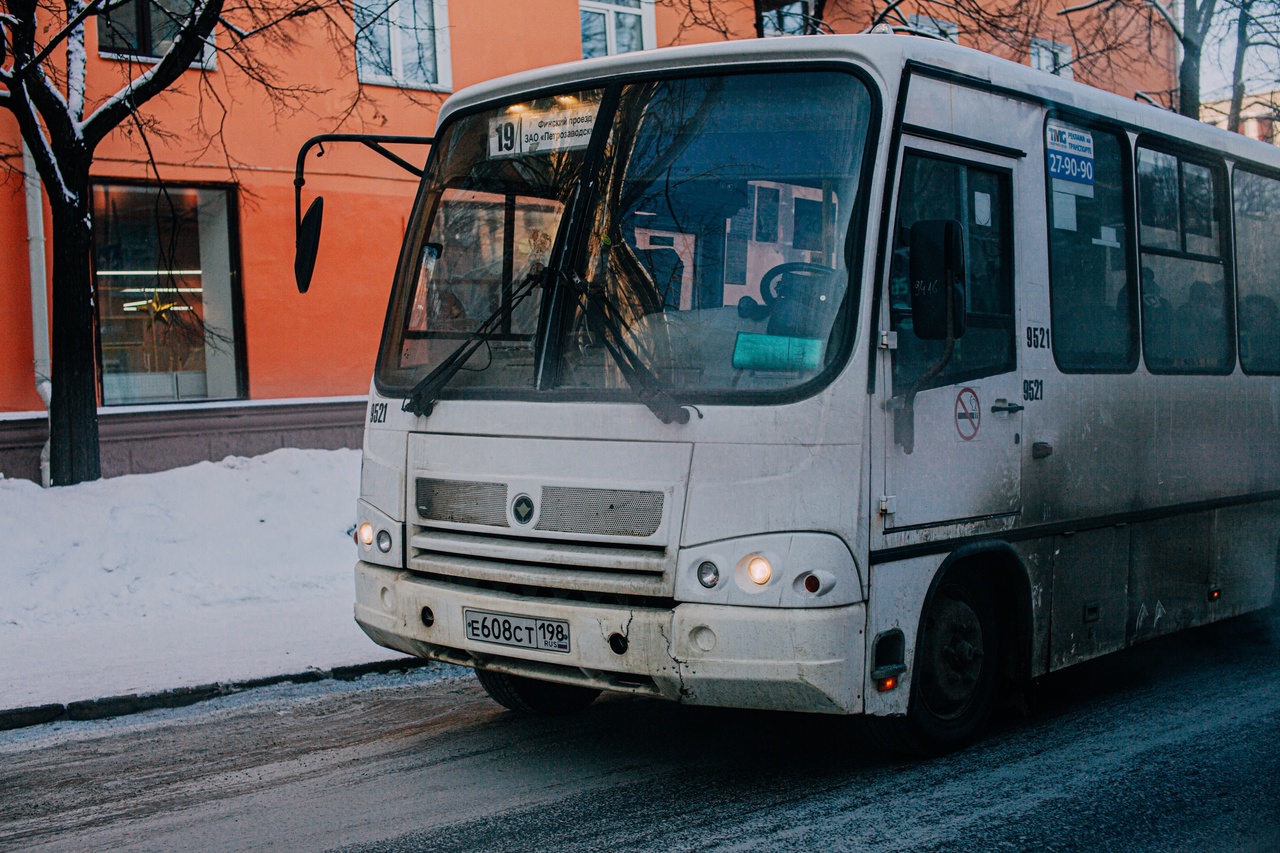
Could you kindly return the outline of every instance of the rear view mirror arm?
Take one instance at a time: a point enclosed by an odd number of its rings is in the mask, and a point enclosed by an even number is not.
[[[383,146],[387,144],[432,145],[434,140],[430,137],[332,133],[317,135],[307,140],[299,150],[295,168],[295,254],[294,265],[295,279],[300,292],[305,293],[309,287],[317,255],[323,209],[323,197],[317,196],[304,218],[302,210],[302,189],[305,184],[305,159],[311,148],[319,146],[318,156],[323,156],[325,142],[357,142],[362,144],[419,178],[423,177],[424,171]]]
[[[320,146],[319,156],[323,156],[323,144],[327,142],[357,142],[363,144],[420,179],[423,174],[423,169],[417,167],[382,146],[389,144],[432,145],[434,137],[331,133],[317,135],[307,140],[300,149],[296,161],[294,185],[295,189],[295,228],[302,222],[301,190],[305,183],[305,158],[312,147]]]

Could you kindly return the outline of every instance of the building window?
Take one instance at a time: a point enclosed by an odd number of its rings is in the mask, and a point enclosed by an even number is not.
[[[450,89],[451,83],[446,0],[356,0],[354,7],[358,77],[362,82],[424,89]]]
[[[760,5],[764,37],[794,35],[809,35],[818,33],[817,22],[813,15],[813,4],[808,0],[797,0],[793,2],[766,1]]]
[[[636,51],[653,47],[656,42],[653,0],[579,0],[583,59]]]
[[[908,25],[911,32],[931,37],[959,45],[959,28],[956,22],[936,18],[924,15],[913,14],[908,16]]]
[[[190,15],[193,7],[193,0],[126,0],[97,14],[99,53],[159,60],[170,50],[177,35]],[[201,64],[212,65],[214,56],[212,41],[206,44]]]
[[[110,405],[242,397],[230,232],[230,193],[221,189],[95,185],[93,195],[95,281],[99,314],[103,404]]]
[[[1032,37],[1030,47],[1030,67],[1069,79],[1073,79],[1072,60],[1072,49],[1069,45]]]

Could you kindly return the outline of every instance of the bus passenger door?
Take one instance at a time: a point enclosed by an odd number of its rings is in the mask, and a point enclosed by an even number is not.
[[[885,492],[879,504],[886,534],[964,522],[977,522],[965,532],[980,532],[1012,526],[1020,509],[1021,430],[1024,390],[1018,370],[1014,307],[1015,235],[1014,197],[1019,161],[931,140],[904,137],[889,276],[888,303],[890,328],[896,335],[896,349],[891,350],[882,400],[885,417]],[[921,340],[914,331],[908,282],[911,225],[925,220],[954,220],[961,224],[964,253],[965,330],[951,348],[942,340]]]

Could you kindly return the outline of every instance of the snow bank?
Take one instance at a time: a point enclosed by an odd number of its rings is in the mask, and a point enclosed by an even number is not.
[[[91,698],[366,662],[397,656],[372,644],[352,622],[352,568],[357,554],[350,535],[359,480],[360,452],[283,449],[255,458],[237,457],[154,474],[134,475],[48,490],[24,480],[0,480],[0,708]]]

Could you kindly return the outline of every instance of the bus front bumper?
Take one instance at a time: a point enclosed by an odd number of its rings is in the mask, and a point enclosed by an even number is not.
[[[356,565],[356,622],[377,644],[409,654],[545,680],[660,697],[696,705],[847,714],[862,712],[865,604],[827,608],[769,608],[682,603],[670,609],[622,606],[518,595],[482,589],[361,562]],[[464,620],[464,610],[501,616],[568,623],[568,651],[545,651],[468,638]]]

